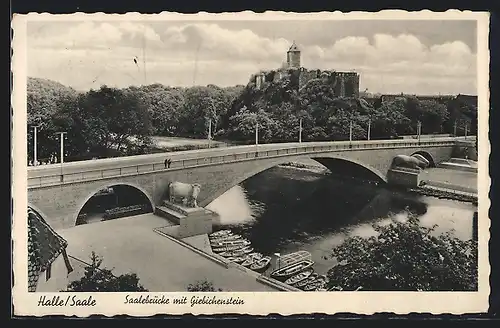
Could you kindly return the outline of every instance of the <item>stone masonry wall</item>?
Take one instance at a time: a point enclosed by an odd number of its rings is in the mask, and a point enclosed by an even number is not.
[[[75,225],[78,213],[90,197],[103,188],[119,184],[125,184],[133,186],[144,192],[153,204],[160,204],[167,196],[168,184],[173,181],[179,181],[189,183],[200,183],[202,188],[199,198],[199,205],[204,207],[235,185],[262,171],[279,164],[305,158],[330,157],[354,161],[381,176],[385,177],[394,156],[401,154],[410,155],[422,149],[416,148],[389,148],[373,150],[358,150],[331,152],[324,152],[302,155],[292,155],[267,158],[264,157],[229,163],[217,163],[188,168],[173,169],[130,176],[100,179],[95,181],[71,183],[58,186],[32,188],[28,190],[28,204],[33,205],[54,229],[68,228]],[[433,158],[436,164],[451,157],[452,147],[434,147],[425,149]]]

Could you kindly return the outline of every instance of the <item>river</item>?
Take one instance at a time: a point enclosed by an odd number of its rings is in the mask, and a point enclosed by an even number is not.
[[[242,235],[250,240],[255,250],[270,256],[275,253],[285,254],[301,250],[309,251],[315,264],[313,269],[320,274],[325,274],[335,263],[330,255],[333,247],[340,244],[349,236],[369,237],[376,233],[372,225],[389,223],[393,220],[405,220],[409,210],[417,214],[422,225],[429,226],[437,225],[436,233],[450,231],[460,238],[466,240],[472,238],[472,219],[477,206],[467,203],[393,191],[377,186],[364,183],[339,179],[328,174],[285,167],[275,167],[257,175],[234,187],[207,206],[221,215],[216,229],[230,229]]]

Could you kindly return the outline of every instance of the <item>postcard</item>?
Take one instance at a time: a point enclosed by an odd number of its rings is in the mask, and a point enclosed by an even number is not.
[[[39,14],[15,15],[12,21],[13,205],[13,314],[23,316],[63,315],[85,317],[93,314],[143,316],[159,314],[271,314],[347,313],[372,314],[376,312],[454,314],[485,312],[488,307],[490,267],[488,253],[489,229],[489,78],[489,13],[451,10],[445,12],[388,10],[379,12],[322,13],[254,12],[179,14]]]

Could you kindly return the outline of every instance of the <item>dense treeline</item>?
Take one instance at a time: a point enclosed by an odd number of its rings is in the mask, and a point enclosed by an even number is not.
[[[411,97],[403,97],[387,100],[376,99],[368,106],[357,99],[342,99],[334,96],[332,88],[321,80],[313,80],[299,90],[293,82],[286,78],[276,83],[269,83],[259,90],[253,85],[222,88],[213,85],[184,88],[163,86],[159,84],[121,89],[103,86],[98,90],[79,92],[56,82],[29,77],[27,89],[28,131],[28,159],[33,160],[33,126],[38,126],[38,159],[46,159],[59,154],[58,131],[66,131],[65,154],[67,160],[146,153],[152,150],[151,136],[171,136],[197,138],[206,138],[208,131],[208,121],[212,121],[212,133],[215,138],[242,143],[253,142],[257,121],[259,125],[259,138],[261,142],[297,141],[300,118],[303,123],[302,140],[346,140],[349,135],[349,122],[352,122],[354,139],[363,139],[367,137],[367,121],[371,121],[371,139],[391,138],[407,134],[415,134],[418,120],[422,122],[422,133],[452,133],[457,121],[457,132],[461,135],[466,124],[473,135],[477,128],[477,109],[475,105],[461,99],[421,100]]]

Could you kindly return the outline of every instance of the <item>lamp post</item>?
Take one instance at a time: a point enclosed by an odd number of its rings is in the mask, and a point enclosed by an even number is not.
[[[258,138],[259,128],[259,124],[257,120],[255,128],[255,144],[257,147],[258,143]]]
[[[34,131],[34,145],[33,156],[34,154],[33,162],[33,166],[36,166],[37,164],[37,128],[40,126],[36,125],[34,127],[33,125]]]
[[[418,141],[420,144],[421,132],[421,123],[419,120],[417,126],[417,131]]]
[[[61,171],[60,175],[61,179],[61,182],[63,182],[63,172],[64,154],[64,137],[67,132],[58,132],[57,134],[61,135],[60,136],[60,167]]]
[[[302,118],[300,118],[299,121],[299,143],[303,142],[302,141]]]
[[[455,119],[454,123],[454,127],[453,132],[454,130],[453,134],[455,138],[457,135],[457,122]]]
[[[211,121],[212,122],[211,118],[209,118],[208,136],[208,148],[211,148],[211,144],[212,134],[211,129],[212,131],[212,125]]]
[[[464,133],[464,139],[467,139],[468,127],[467,123],[466,125],[465,123],[464,131],[465,135]]]
[[[367,139],[370,140],[371,140],[371,117],[370,115],[368,122],[368,126]]]
[[[353,130],[352,119],[349,124],[349,141],[352,142],[352,138]]]

